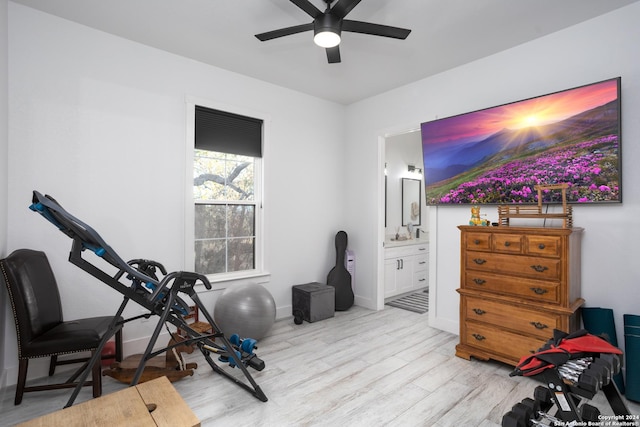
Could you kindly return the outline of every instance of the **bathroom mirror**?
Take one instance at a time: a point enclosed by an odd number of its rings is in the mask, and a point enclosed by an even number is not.
[[[417,226],[421,225],[421,193],[420,189],[421,179],[402,178],[402,227],[410,224]]]

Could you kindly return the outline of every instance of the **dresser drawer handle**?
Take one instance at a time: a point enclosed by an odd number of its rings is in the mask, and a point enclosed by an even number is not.
[[[477,245],[480,244],[480,240],[478,239],[476,239],[472,242]]]
[[[537,272],[541,273],[549,269],[548,268],[548,267],[540,265],[531,265],[533,266],[529,266]]]
[[[487,282],[484,279],[474,278],[473,281],[475,283],[478,285],[482,285]]]
[[[505,247],[508,247],[512,244],[508,241],[506,241],[504,244]]]
[[[474,308],[472,309],[474,313],[478,315],[482,315],[486,313],[484,310],[476,308]]]
[[[529,289],[531,290],[538,295],[542,295],[548,292],[548,290],[541,288],[540,288],[533,287]]]
[[[545,249],[545,245],[544,244],[540,244],[539,243],[538,248],[541,250]]]
[[[476,340],[481,341],[486,339],[483,335],[477,334],[475,333],[471,335],[476,339]]]
[[[548,326],[539,322],[530,322],[531,325],[535,327],[535,328],[540,330],[548,328]]]
[[[481,265],[487,262],[485,259],[481,259],[477,258],[473,260],[476,264]]]

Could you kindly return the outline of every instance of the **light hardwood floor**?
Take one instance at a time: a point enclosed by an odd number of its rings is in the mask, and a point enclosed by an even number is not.
[[[200,365],[195,374],[173,384],[205,426],[407,426],[499,426],[503,415],[516,403],[526,397],[531,397],[537,382],[529,378],[508,377],[511,367],[495,362],[467,361],[454,356],[454,348],[458,341],[458,336],[428,327],[428,316],[389,307],[379,312],[353,307],[345,312],[337,312],[335,317],[318,322],[295,325],[291,319],[276,322],[268,337],[262,339],[256,352],[267,364],[262,372],[250,371],[269,399],[266,403],[260,402],[238,386],[212,372],[201,355],[188,357]],[[12,425],[62,408],[70,396],[70,390],[61,390],[26,394],[21,405],[13,406],[15,387],[8,387],[0,393],[0,426]],[[104,394],[119,390],[127,386],[108,377],[103,377]],[[611,410],[600,392],[591,404],[596,404],[604,414],[611,414]],[[87,386],[80,394],[76,403],[89,399],[92,393]],[[639,414],[640,404],[628,403],[632,413]]]

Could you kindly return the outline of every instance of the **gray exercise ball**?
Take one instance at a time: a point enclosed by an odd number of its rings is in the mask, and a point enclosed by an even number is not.
[[[262,339],[274,324],[276,315],[276,305],[273,297],[266,288],[258,284],[247,284],[245,285],[237,285],[227,288],[216,301],[213,314],[214,319],[219,328],[227,337],[236,334],[243,338],[252,338],[256,340]]]

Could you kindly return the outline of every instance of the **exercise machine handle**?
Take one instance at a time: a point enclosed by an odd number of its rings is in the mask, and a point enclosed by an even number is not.
[[[209,290],[213,287],[206,276],[198,273],[182,271],[178,273],[176,280],[180,280],[183,283],[187,283],[192,286],[198,281],[202,282],[206,289]]]

